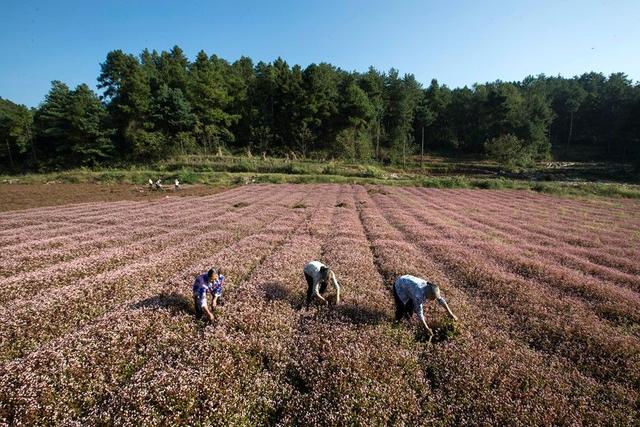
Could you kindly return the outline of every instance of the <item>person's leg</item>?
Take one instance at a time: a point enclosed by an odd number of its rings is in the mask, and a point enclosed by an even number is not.
[[[393,293],[395,304],[395,320],[399,322],[402,318],[404,314],[404,305],[398,296],[396,288],[394,283],[393,288]]]
[[[328,279],[320,283],[319,290],[320,294],[323,295],[326,291],[328,284]]]
[[[408,319],[410,319],[414,311],[414,304],[412,300],[410,298],[405,305],[405,307],[404,316]]]
[[[308,286],[306,298],[306,307],[308,308],[312,298],[313,294],[313,281],[312,277],[305,272],[305,278],[307,282]]]
[[[193,299],[194,299],[195,313],[196,320],[200,320],[202,317],[202,309],[199,300],[197,296],[194,296]]]

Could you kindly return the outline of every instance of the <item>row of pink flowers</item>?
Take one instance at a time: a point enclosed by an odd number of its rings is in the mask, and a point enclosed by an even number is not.
[[[598,312],[605,318],[624,323],[640,321],[640,297],[636,292],[622,288],[615,282],[598,280],[587,275],[583,272],[562,266],[551,256],[545,252],[533,258],[521,253],[528,248],[523,244],[505,244],[502,240],[496,241],[481,233],[469,233],[465,227],[443,223],[438,230],[426,229],[423,238],[430,241],[434,244],[441,240],[453,240],[457,243],[473,249],[484,254],[487,259],[492,259],[504,268],[523,277],[533,279],[548,287],[550,292],[559,291],[570,296],[578,296],[583,298]],[[433,222],[433,215],[425,214],[420,208],[420,204],[408,210],[418,219]]]
[[[517,209],[541,215],[553,209],[536,206],[556,199],[524,192],[417,190],[332,185],[276,186],[246,186],[214,197],[155,204],[151,211],[178,233],[161,240],[163,264],[147,253],[97,276],[105,288],[82,303],[82,291],[72,294],[70,283],[57,289],[69,301],[44,299],[44,320],[38,320],[14,294],[18,314],[4,313],[8,319],[29,321],[46,332],[37,333],[11,322],[0,328],[0,342],[13,337],[16,346],[1,346],[4,361],[0,368],[0,421],[16,424],[117,425],[216,424],[413,425],[434,423],[448,425],[633,425],[637,415],[638,339],[603,314],[609,308],[632,325],[636,322],[634,293],[616,283],[615,276],[638,280],[631,271],[593,270],[604,276],[603,291],[587,273],[584,284],[579,283],[581,267],[591,265],[579,251],[557,263],[554,254],[571,249],[593,251],[595,247],[576,248],[580,230],[558,227],[546,234],[543,220],[523,234],[515,232],[527,221]],[[433,346],[421,341],[416,322],[394,325],[391,289],[394,278],[406,272],[436,281],[461,322],[454,330],[437,304],[428,304],[425,315],[439,338]],[[217,312],[212,326],[193,322],[190,286],[194,276],[212,265],[221,266],[227,276],[224,308]],[[301,267],[310,259],[321,259],[334,269],[342,286],[341,305],[325,307],[315,302],[310,310],[299,310],[307,290]],[[584,223],[614,216],[594,203],[570,201],[565,206],[584,212]],[[214,205],[209,215],[182,215],[194,202]],[[87,214],[111,231],[111,217],[87,205]],[[618,234],[603,232],[600,245],[621,244]],[[114,246],[96,247],[95,254],[115,259]],[[619,215],[637,205],[625,203],[611,211]],[[140,276],[157,278],[143,283],[135,281]],[[467,199],[479,201],[468,212]],[[506,222],[517,224],[511,229],[500,228]],[[521,256],[516,250],[521,247],[531,259]],[[64,218],[64,208],[51,211]],[[128,249],[143,241],[123,243]],[[69,254],[83,256],[69,245]],[[328,300],[335,300],[329,286]]]
[[[37,305],[28,294],[0,308],[4,321],[3,327],[0,331],[0,358],[4,359],[19,356],[45,342],[106,312],[117,303],[137,296],[160,278],[179,270],[190,264],[192,256],[201,256],[217,250],[252,231],[247,225],[251,223],[245,212],[240,209],[230,209],[226,213],[210,219],[211,224],[203,223],[202,229],[210,231],[174,236],[168,240],[161,250],[144,255],[125,266],[112,269],[93,276],[79,283],[74,280],[68,282],[63,280],[64,285],[54,287],[47,293],[37,299]],[[265,212],[253,211],[253,216],[260,216],[259,224],[266,225],[287,208]],[[68,313],[60,319],[61,309]],[[237,226],[231,227],[234,222]]]
[[[575,369],[574,361],[563,358],[557,348],[544,349],[542,342],[539,347],[530,341],[530,337],[520,329],[536,328],[539,321],[530,325],[526,317],[516,319],[512,310],[505,310],[519,294],[511,296],[507,292],[501,294],[479,293],[468,285],[467,278],[456,274],[457,261],[471,266],[471,257],[455,257],[449,262],[447,257],[456,254],[447,247],[442,252],[443,258],[433,257],[431,247],[438,247],[438,242],[432,245],[414,234],[416,230],[404,228],[403,208],[396,203],[384,204],[381,196],[376,196],[376,201],[368,204],[374,212],[385,216],[390,220],[387,236],[394,236],[399,229],[407,240],[387,239],[373,240],[373,246],[379,266],[391,276],[406,272],[430,278],[440,284],[454,310],[463,320],[463,338],[438,346],[435,353],[429,353],[426,360],[430,363],[431,383],[437,386],[435,398],[440,404],[438,408],[451,417],[449,422],[457,424],[568,424],[581,423],[606,424],[615,419],[618,424],[633,424],[633,406],[638,394],[630,384],[624,387],[601,383]],[[385,226],[378,217],[371,230],[379,230]],[[625,374],[624,367],[618,365],[617,379]],[[483,279],[479,278],[473,286],[486,286]],[[619,356],[628,357],[627,366],[633,366],[632,355]],[[568,339],[572,333],[566,327],[563,332]],[[369,229],[370,223],[363,214],[365,226]],[[535,307],[538,303],[533,300],[525,301]]]
[[[406,213],[410,208],[398,209],[399,200],[394,200],[394,208],[386,208],[384,213],[390,221],[405,231],[406,236],[413,238],[423,252],[436,260],[446,269],[449,276],[457,278],[471,295],[482,298],[483,305],[499,307],[506,310],[514,320],[521,319],[513,325],[513,333],[520,339],[526,340],[539,351],[558,354],[571,359],[582,372],[604,381],[617,380],[631,385],[640,378],[640,372],[637,368],[640,346],[638,339],[598,318],[589,308],[574,298],[561,295],[555,290],[507,272],[501,264],[488,260],[485,250],[476,250],[453,238],[437,239],[437,235]],[[536,328],[529,327],[522,319],[526,319],[536,324]]]

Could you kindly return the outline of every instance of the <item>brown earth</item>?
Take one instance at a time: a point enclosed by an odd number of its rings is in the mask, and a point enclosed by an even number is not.
[[[226,190],[226,187],[216,187],[201,185],[186,185],[179,192],[170,187],[165,191],[153,191],[143,186],[124,184],[78,184],[56,183],[54,184],[0,184],[0,212],[47,206],[72,204],[73,203],[98,202],[110,202],[124,200],[152,200],[165,197],[200,196],[214,194]]]

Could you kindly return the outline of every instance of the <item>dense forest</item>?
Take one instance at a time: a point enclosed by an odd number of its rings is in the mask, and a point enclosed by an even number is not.
[[[167,53],[145,50],[137,56],[117,50],[108,53],[97,80],[101,95],[84,83],[72,89],[61,81],[53,81],[49,92],[38,108],[31,109],[0,98],[0,165],[11,170],[63,168],[153,161],[177,154],[230,152],[365,161],[402,162],[407,156],[424,151],[464,155],[501,157],[524,163],[551,158],[552,153],[562,157],[577,151],[584,153],[585,159],[637,162],[640,157],[640,86],[619,72],[608,76],[593,72],[571,78],[540,76],[526,78],[519,82],[494,82],[452,89],[433,80],[425,87],[411,74],[400,75],[394,68],[385,73],[372,68],[365,72],[349,72],[327,63],[291,66],[280,57],[271,63],[256,63],[245,56],[232,63],[201,51],[192,62],[177,45]]]

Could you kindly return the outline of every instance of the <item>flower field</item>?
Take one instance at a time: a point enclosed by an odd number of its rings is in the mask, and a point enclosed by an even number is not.
[[[0,425],[347,425],[638,425],[640,414],[640,203],[632,200],[585,200],[560,198],[523,191],[453,190],[337,185],[250,185],[207,196],[66,205],[0,213]],[[395,276],[411,273],[438,282],[459,322],[453,325],[443,309],[432,303],[425,308],[426,319],[436,334],[429,345],[415,319],[395,325],[391,287]],[[320,259],[333,268],[342,287],[341,304],[300,310],[307,290],[301,268],[311,259]],[[213,265],[222,268],[226,277],[223,307],[217,310],[212,325],[194,321],[191,288],[193,278]]]

